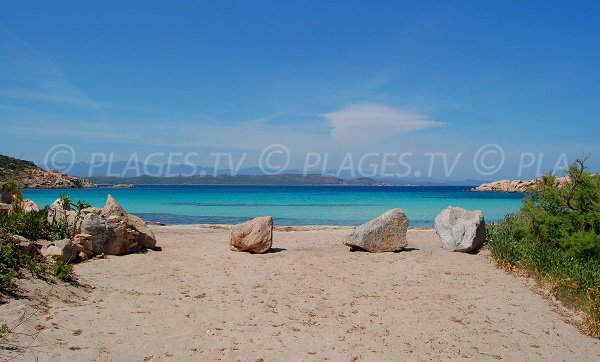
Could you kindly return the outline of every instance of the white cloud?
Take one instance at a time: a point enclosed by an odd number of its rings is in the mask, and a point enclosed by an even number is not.
[[[433,120],[423,115],[383,105],[370,103],[350,105],[335,112],[326,113],[322,115],[327,119],[331,128],[331,134],[336,141],[354,144],[362,144],[384,139],[389,137],[411,133],[416,131],[438,127],[445,123]]]

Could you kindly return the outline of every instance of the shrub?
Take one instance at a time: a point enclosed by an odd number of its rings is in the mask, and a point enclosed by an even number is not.
[[[50,238],[50,229],[47,220],[47,208],[41,209],[43,210],[26,213],[17,210],[8,215],[4,215],[0,216],[0,230],[5,233],[16,234],[24,237],[30,240],[46,239]]]
[[[587,172],[583,162],[578,160],[568,169],[569,180],[562,188],[556,185],[554,175],[545,175],[541,184],[524,201],[522,213],[529,225],[530,237],[541,242],[555,244],[567,252],[573,257],[580,259],[594,260],[600,260],[600,175],[591,175]]]
[[[555,295],[562,300],[580,307],[587,312],[592,330],[598,335],[600,331],[600,175],[593,176],[587,173],[583,161],[578,161],[567,170],[570,180],[562,186],[557,185],[555,177],[551,175],[544,176],[539,186],[523,200],[523,206],[519,212],[507,216],[500,222],[489,226],[487,236],[487,246],[496,260],[502,265],[520,268],[529,272],[541,281],[550,282]]]
[[[0,287],[1,291],[10,291],[14,290],[15,286],[15,280],[18,276],[17,269],[18,271],[19,262],[18,258],[11,244],[5,241],[0,239]]]
[[[16,183],[9,185],[16,196],[13,203],[13,211],[10,215],[0,214],[0,292],[14,292],[16,288],[15,280],[21,275],[19,271],[23,268],[28,269],[34,277],[45,279],[50,274],[63,281],[72,280],[72,267],[61,262],[57,262],[50,267],[43,257],[32,257],[16,253],[12,244],[3,237],[8,234],[16,234],[31,240],[49,239],[56,240],[73,237],[76,232],[76,225],[70,225],[66,219],[66,212],[71,206],[75,208],[79,217],[83,209],[89,207],[88,203],[81,201],[73,203],[71,197],[66,195],[61,195],[65,214],[65,218],[56,218],[52,223],[48,223],[48,207],[38,211],[26,213],[21,209],[22,194]]]
[[[67,281],[71,280],[72,274],[72,266],[66,264],[61,261],[56,261],[52,266],[52,274],[59,279],[63,281]]]

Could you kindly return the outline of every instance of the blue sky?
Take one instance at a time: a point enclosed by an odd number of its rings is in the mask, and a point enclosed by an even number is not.
[[[42,163],[52,145],[64,143],[73,146],[78,161],[89,161],[93,152],[113,153],[116,160],[127,160],[134,151],[141,159],[154,152],[198,152],[195,163],[210,164],[209,152],[249,152],[248,167],[266,145],[283,143],[293,155],[290,167],[303,167],[306,152],[329,153],[330,169],[341,162],[348,151],[358,156],[370,152],[410,153],[415,168],[428,161],[424,153],[448,152],[450,160],[462,153],[452,178],[480,178],[469,161],[483,145],[499,144],[506,153],[506,164],[497,173],[483,178],[516,177],[523,152],[536,155],[536,165],[522,170],[525,177],[554,167],[563,152],[571,159],[585,153],[591,154],[590,167],[600,169],[600,3],[596,1],[372,1],[79,1],[1,1],[0,9],[0,152]],[[443,177],[437,166],[432,176]]]

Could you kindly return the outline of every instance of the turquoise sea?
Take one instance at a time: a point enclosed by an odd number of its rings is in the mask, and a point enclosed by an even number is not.
[[[522,194],[482,192],[470,191],[471,187],[400,186],[396,187],[326,186],[140,186],[132,189],[115,189],[111,188],[56,190],[29,189],[24,191],[24,197],[32,199],[41,206],[51,203],[62,194],[70,194],[74,200],[84,200],[97,207],[102,207],[109,193],[113,195],[129,213],[133,213],[148,221],[158,221],[170,224],[213,223],[237,223],[260,215],[272,215],[276,225],[358,225],[375,217],[391,208],[400,208],[408,215],[411,227],[431,227],[436,215],[449,205],[482,210],[487,221],[496,221],[520,207]]]

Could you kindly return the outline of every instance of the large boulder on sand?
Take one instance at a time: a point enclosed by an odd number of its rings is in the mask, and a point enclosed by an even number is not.
[[[46,245],[41,249],[41,253],[44,257],[51,258],[57,260],[63,261],[64,263],[73,262],[77,259],[79,252],[83,250],[81,246],[68,239],[64,239],[62,240],[54,241]]]
[[[406,237],[409,222],[408,219],[401,209],[396,208],[387,211],[377,218],[366,223],[356,228],[347,241],[345,241],[345,245],[349,246],[353,249],[362,250],[370,252],[384,252],[399,251],[405,248],[408,244]]]
[[[483,245],[486,235],[483,213],[479,210],[471,211],[456,207],[448,207],[441,212],[435,219],[435,229],[441,241],[442,246],[446,251],[468,252],[477,249]]]
[[[235,225],[231,228],[230,237],[230,248],[234,251],[242,251],[259,254],[268,252],[272,246],[272,238],[273,224],[272,217],[268,216],[263,217],[258,217],[244,223]]]

